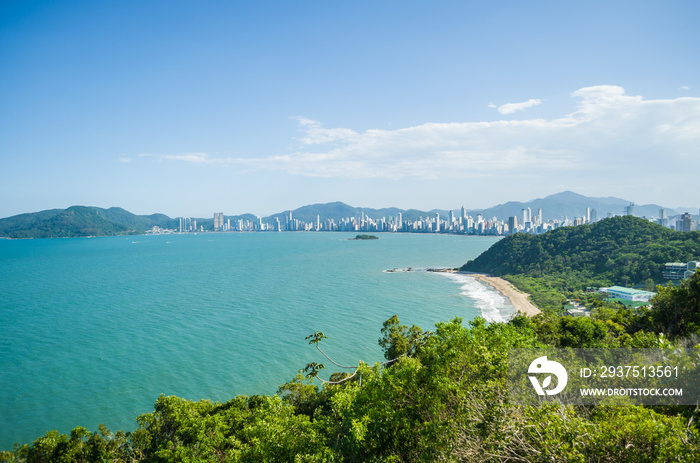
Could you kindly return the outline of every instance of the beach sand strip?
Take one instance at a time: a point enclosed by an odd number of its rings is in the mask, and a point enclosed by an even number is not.
[[[479,273],[465,272],[461,272],[474,277],[483,282],[491,286],[509,299],[512,305],[520,312],[525,315],[530,317],[538,314],[542,312],[529,300],[529,294],[523,292],[514,287],[511,283],[501,278]]]

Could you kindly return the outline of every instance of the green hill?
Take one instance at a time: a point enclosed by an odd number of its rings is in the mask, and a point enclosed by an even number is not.
[[[625,216],[606,219],[594,224],[575,227],[565,227],[540,235],[516,234],[500,240],[474,260],[464,265],[461,270],[487,273],[504,277],[528,292],[534,291],[531,283],[527,288],[521,286],[536,279],[540,287],[563,292],[584,289],[588,286],[607,286],[615,284],[652,286],[663,281],[662,271],[666,262],[683,262],[700,259],[700,232],[678,232],[636,217]],[[533,300],[537,303],[538,294],[533,294]]]
[[[45,238],[99,236],[108,236],[143,233],[154,226],[158,226],[162,228],[175,228],[177,225],[175,220],[161,214],[156,214],[148,216],[138,216],[120,208],[101,209],[96,207],[72,206],[65,210],[57,209],[19,215],[7,218],[0,219],[0,236],[11,238]]]

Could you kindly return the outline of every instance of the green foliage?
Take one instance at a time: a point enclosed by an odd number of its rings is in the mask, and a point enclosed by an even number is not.
[[[306,416],[294,414],[293,408],[284,404],[278,396],[239,396],[225,404],[214,404],[208,401],[191,402],[177,397],[161,397],[156,401],[154,413],[140,416],[138,420],[140,427],[134,434],[143,447],[145,461],[184,462],[215,461],[294,461],[295,456],[309,462],[312,455],[323,456],[322,442]]]
[[[375,240],[380,239],[375,235],[360,234],[355,236],[354,240]]]
[[[154,412],[138,416],[138,429],[132,433],[111,434],[102,426],[97,434],[78,427],[69,436],[53,431],[27,445],[0,454],[0,461],[33,462],[73,461],[156,462],[339,461],[386,462],[465,461],[493,462],[510,461],[549,462],[643,462],[696,461],[700,450],[698,430],[693,410],[686,407],[652,409],[634,406],[618,407],[574,407],[551,403],[538,406],[518,406],[510,403],[506,383],[509,349],[550,345],[577,347],[618,346],[640,333],[629,333],[634,318],[629,309],[600,305],[591,318],[565,318],[548,311],[533,318],[517,315],[507,323],[487,323],[479,317],[463,326],[461,318],[437,324],[434,333],[423,334],[418,348],[410,349],[411,331],[394,316],[384,323],[382,343],[406,353],[390,366],[359,364],[354,380],[317,387],[314,379],[299,374],[290,382],[281,386],[276,396],[239,396],[223,404],[161,396],[155,403]],[[316,346],[325,336],[318,331],[309,337]],[[654,336],[655,346],[669,341]]]
[[[176,228],[176,221],[161,214],[156,214],[149,216],[137,216],[119,208],[104,209],[95,207],[73,206],[64,210],[58,209],[26,214],[0,219],[0,236],[12,238],[44,238],[67,237],[108,236],[142,233],[154,226],[158,226],[162,228]]]
[[[662,272],[666,262],[686,262],[700,257],[700,232],[676,232],[640,218],[627,216],[605,219],[594,224],[574,227],[563,227],[541,235],[515,234],[498,241],[491,248],[463,266],[462,270],[487,273],[504,277],[520,289],[529,293],[533,302],[540,308],[560,309],[563,295],[590,287],[636,284],[653,287],[653,283],[663,281]]]
[[[565,284],[561,279],[556,279],[549,277],[538,277],[521,274],[516,275],[506,275],[502,278],[510,282],[519,289],[529,294],[531,302],[541,309],[547,309],[559,311],[567,299],[559,288]]]
[[[681,336],[685,337],[695,334],[700,334],[700,273],[696,272],[693,276],[676,286],[672,285],[657,288],[658,293],[652,300],[653,306],[649,314],[648,321],[656,331],[665,332],[672,336]]]
[[[410,327],[405,325],[401,325],[397,315],[393,315],[391,318],[384,322],[381,332],[383,336],[378,342],[384,351],[384,355],[387,360],[393,360],[405,355],[413,356],[416,352],[424,338],[424,334],[421,328],[415,324]]]
[[[577,276],[579,280],[614,283],[628,278],[630,282],[643,283],[650,279],[661,282],[665,262],[688,261],[700,256],[700,232],[676,232],[640,218],[626,216],[606,219],[591,225],[565,227],[540,235],[516,234],[499,241],[479,257],[465,265],[465,270],[491,273],[497,276],[509,274],[554,275]]]

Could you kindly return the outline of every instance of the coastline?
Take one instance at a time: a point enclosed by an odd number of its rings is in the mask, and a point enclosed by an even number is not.
[[[529,294],[523,292],[514,287],[511,283],[499,277],[495,277],[487,274],[481,273],[462,271],[455,268],[431,268],[427,270],[431,272],[450,273],[457,273],[471,276],[484,283],[490,286],[507,298],[515,308],[519,312],[526,316],[531,317],[541,313],[541,310],[536,307],[529,299]]]
[[[482,282],[491,286],[510,300],[511,304],[521,313],[526,316],[531,317],[541,313],[541,310],[536,307],[529,299],[529,294],[523,292],[514,287],[511,283],[499,277],[494,277],[488,274],[468,272],[459,272],[461,273],[472,276]]]

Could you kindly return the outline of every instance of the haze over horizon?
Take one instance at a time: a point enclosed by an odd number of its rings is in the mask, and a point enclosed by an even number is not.
[[[700,61],[696,58],[700,32],[695,24],[700,4],[688,1],[639,1],[568,3],[550,1],[497,4],[469,2],[355,2],[348,4],[265,2],[122,2],[115,4],[85,2],[9,1],[0,5],[0,136],[0,217],[80,204],[103,207],[118,206],[137,214],[208,217],[215,211],[266,216],[310,204],[338,201],[361,208],[483,209],[510,201],[525,202],[567,190],[593,197],[611,197],[674,208],[700,205],[697,175],[700,164]]]

